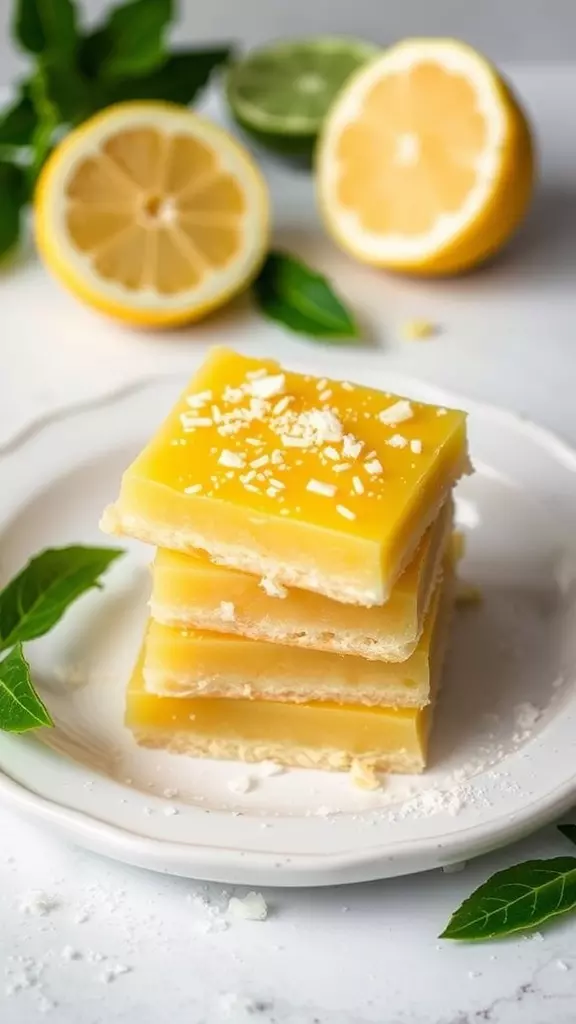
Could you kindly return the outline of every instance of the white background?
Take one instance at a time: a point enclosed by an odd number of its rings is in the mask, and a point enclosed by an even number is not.
[[[573,59],[576,34],[576,4],[571,0],[485,0],[481,3],[461,0],[295,0],[180,0],[180,18],[173,37],[181,44],[214,40],[231,39],[248,46],[275,37],[315,33],[346,33],[364,37],[385,44],[407,35],[452,35],[465,39],[497,61],[547,60],[552,62]],[[8,30],[13,0],[0,0],[0,85],[9,83],[21,65],[9,41]],[[108,6],[103,0],[85,0],[80,5],[92,21]]]
[[[527,857],[569,854],[570,849],[552,827],[514,848],[483,858],[456,874],[435,873],[340,890],[267,892],[271,917],[264,923],[236,922],[226,932],[204,932],[211,919],[198,897],[223,907],[224,889],[148,875],[73,850],[7,811],[0,811],[0,1019],[3,1024],[26,1024],[45,1017],[60,1024],[221,1024],[481,1024],[573,1024],[576,1014],[576,923],[568,919],[533,937],[480,946],[453,946],[435,938],[457,903],[494,870]],[[216,39],[243,26],[252,38],[291,29],[345,29],[385,38],[407,32],[460,32],[498,56],[558,58],[550,69],[510,70],[537,128],[542,167],[541,184],[529,223],[506,255],[489,268],[457,282],[418,283],[376,274],[351,264],[311,229],[313,204],[309,179],[269,168],[275,203],[277,236],[326,269],[362,311],[386,365],[507,405],[552,426],[576,443],[574,384],[576,377],[576,137],[572,99],[576,92],[576,73],[558,63],[573,47],[574,3],[508,3],[496,5],[355,2],[351,4],[212,3],[188,5],[187,24]],[[150,373],[185,372],[190,351],[217,339],[248,343],[258,323],[241,307],[187,333],[140,336],[100,319],[60,292],[30,255],[0,278],[2,373],[0,379],[0,445],[38,414]],[[399,339],[398,324],[412,316],[427,316],[441,326],[437,339],[411,346]],[[56,896],[57,907],[44,919],[21,913],[22,897],[36,887]],[[102,972],[121,964],[132,969],[108,986]],[[273,345],[279,357],[293,345],[277,330]],[[68,964],[61,954],[68,944],[82,957]],[[0,67],[7,76],[15,65],[2,56]]]

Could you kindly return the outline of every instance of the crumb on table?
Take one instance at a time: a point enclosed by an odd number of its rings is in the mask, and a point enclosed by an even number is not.
[[[432,322],[422,319],[413,319],[402,322],[400,329],[401,337],[405,340],[411,341],[416,340],[424,340],[430,338],[438,333],[438,326]]]

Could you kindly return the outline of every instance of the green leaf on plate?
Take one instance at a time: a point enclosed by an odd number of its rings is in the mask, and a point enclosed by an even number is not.
[[[27,200],[26,174],[23,168],[7,161],[0,160],[0,260],[4,259],[15,247],[19,240],[22,209]]]
[[[563,824],[558,826],[558,830],[568,839],[573,843],[576,844],[576,825],[572,824]]]
[[[14,35],[24,49],[37,55],[51,53],[56,54],[61,60],[69,59],[75,52],[78,40],[76,20],[76,10],[73,0],[16,0],[14,22]]]
[[[358,328],[351,314],[335,293],[327,279],[299,260],[286,253],[270,252],[253,287],[258,306],[266,316],[297,333],[335,343],[339,343],[359,338]]]
[[[166,31],[173,16],[173,0],[131,0],[112,9],[106,22],[97,28],[81,45],[79,59],[82,70],[93,77],[112,79],[144,75],[161,65],[167,56],[164,39]]]
[[[77,545],[58,549],[48,549],[32,559],[18,575],[0,593],[0,651],[13,645],[43,636],[59,621],[69,606],[86,591],[98,585],[99,578],[115,560],[124,553],[120,549],[97,547],[86,547]]]
[[[211,74],[217,67],[226,63],[231,55],[232,51],[230,46],[212,48],[177,51],[170,56],[163,65],[147,75],[135,78],[128,78],[108,85],[106,95],[108,103],[138,100],[159,100],[187,105],[195,99],[198,93],[207,83]]]
[[[0,113],[0,146],[6,146],[17,147],[30,145],[37,125],[37,114],[26,83],[23,83],[20,87],[18,99]]]
[[[35,691],[31,679],[29,666],[24,656],[21,644],[17,644],[13,649],[0,663],[0,730],[10,732],[21,733],[44,726],[53,726],[53,722],[46,708]]]
[[[440,937],[461,940],[482,940],[505,936],[537,927],[552,918],[576,909],[576,857],[559,857],[554,859],[529,861],[498,872],[476,890],[452,916],[446,928]]]

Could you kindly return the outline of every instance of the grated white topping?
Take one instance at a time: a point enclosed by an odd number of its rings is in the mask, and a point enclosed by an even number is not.
[[[287,409],[289,405],[291,400],[291,396],[283,396],[275,405],[272,411],[275,416],[281,415]]]
[[[329,497],[334,497],[337,491],[336,485],[319,481],[311,477],[306,486],[306,490],[319,495]]]
[[[334,447],[330,446],[326,446],[323,451],[323,455],[329,459],[333,461],[338,461],[340,457],[339,453]]]
[[[383,470],[382,464],[379,460],[374,458],[364,463],[364,467],[367,473],[372,476],[376,476],[382,474]]]
[[[443,416],[447,415],[448,410],[443,407],[441,407],[437,409],[436,414],[438,416]]]
[[[212,391],[206,389],[206,391],[187,396],[186,401],[190,408],[195,409],[202,407],[212,400]]]
[[[203,485],[198,483],[188,486],[184,489],[184,493],[192,495],[201,492],[203,489]]]
[[[418,439],[414,439],[410,441],[410,447],[411,451],[415,454],[422,454],[422,441]]]
[[[284,447],[291,447],[308,448],[310,445],[310,441],[304,437],[281,434],[280,439]]]
[[[336,510],[341,516],[349,520],[355,520],[356,516],[354,512],[342,505],[337,505]]]
[[[399,434],[395,434],[385,443],[391,447],[401,449],[407,446],[408,442],[404,436]]]
[[[218,463],[223,466],[230,468],[236,468],[243,469],[246,465],[245,457],[239,453],[233,452],[227,449],[223,449],[218,459]]]
[[[285,374],[278,374],[276,375],[269,375],[253,379],[247,387],[247,392],[258,398],[267,399],[280,394],[285,390]]]
[[[410,402],[404,399],[400,399],[392,405],[378,414],[378,419],[384,424],[395,425],[413,418],[414,413]]]
[[[363,447],[363,443],[350,434],[346,434],[343,439],[343,444],[342,453],[344,457],[354,459],[358,457]]]
[[[352,482],[355,493],[359,495],[364,493],[364,485],[362,481],[359,476],[354,476]]]

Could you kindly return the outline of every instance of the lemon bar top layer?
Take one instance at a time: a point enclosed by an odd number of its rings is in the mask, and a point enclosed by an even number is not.
[[[219,347],[211,352],[154,438],[124,474],[119,500],[103,517],[104,530],[136,536],[157,546],[184,551],[201,549],[220,563],[261,576],[269,576],[283,584],[319,592],[339,601],[367,605],[382,604],[460,475],[468,469],[465,413],[415,402],[366,387],[285,371],[275,361],[252,359]]]
[[[172,629],[150,619],[145,642],[144,678],[149,692],[167,696],[244,698],[301,703],[321,701],[372,706],[392,705],[410,707],[427,705],[431,698],[431,664],[435,655],[438,636],[442,639],[446,631],[452,589],[448,574],[446,587],[440,582],[436,588],[421,638],[413,654],[404,662],[396,663],[368,660],[360,657],[279,645],[232,635],[193,629]]]
[[[285,587],[272,580],[262,579],[231,569],[215,565],[204,554],[187,555],[162,549],[157,552],[153,568],[153,587],[150,607],[153,619],[165,625],[181,628],[190,627],[238,635],[268,642],[355,655],[374,660],[403,661],[413,653],[423,629],[425,617],[449,540],[452,526],[453,506],[449,500],[424,536],[412,561],[395,583],[389,600],[383,605],[367,608],[343,604],[319,594]]]
[[[383,770],[410,773],[422,771],[425,766],[431,708],[418,709],[372,708],[311,703],[295,705],[243,699],[234,700],[213,698],[173,698],[157,696],[146,692],[140,658],[129,685],[126,709],[126,723],[140,744],[195,756],[248,761],[272,760],[284,765],[340,770],[348,769],[356,759],[363,759]]]

